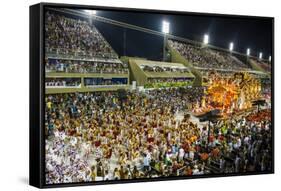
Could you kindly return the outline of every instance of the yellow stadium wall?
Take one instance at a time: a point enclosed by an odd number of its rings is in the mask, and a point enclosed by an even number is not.
[[[130,78],[134,81],[136,81],[138,87],[139,86],[144,86],[147,81],[147,77],[144,72],[140,69],[134,61],[133,59],[129,59],[129,67],[131,72],[132,78]]]

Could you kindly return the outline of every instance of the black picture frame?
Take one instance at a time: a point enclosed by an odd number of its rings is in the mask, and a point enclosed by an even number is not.
[[[29,125],[29,184],[36,187],[41,188],[67,187],[72,186],[98,185],[142,182],[161,181],[185,179],[206,178],[238,176],[250,175],[269,174],[274,173],[274,17],[263,17],[239,15],[216,14],[210,13],[202,13],[159,10],[123,8],[115,7],[108,7],[88,5],[60,4],[50,3],[40,3],[30,6],[29,10],[30,26],[30,31],[29,42],[30,46],[29,50],[30,54],[30,79],[29,83],[30,87],[29,106],[29,115],[30,113]],[[254,172],[240,173],[218,174],[207,175],[185,176],[171,176],[162,178],[152,178],[150,179],[144,178],[128,180],[115,180],[91,182],[72,183],[54,184],[45,184],[45,153],[44,116],[45,107],[44,104],[45,88],[44,83],[45,79],[44,58],[45,53],[44,44],[44,11],[46,7],[59,8],[86,9],[121,11],[128,11],[141,12],[154,13],[199,16],[207,16],[229,18],[250,19],[271,20],[272,24],[272,39],[271,82],[271,89],[272,95],[271,99],[272,127],[272,171],[268,172]]]

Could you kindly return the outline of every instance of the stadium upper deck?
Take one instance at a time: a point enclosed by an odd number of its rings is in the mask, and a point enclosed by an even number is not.
[[[176,41],[174,40],[168,40],[168,44],[174,49],[177,51],[189,61],[194,67],[203,68],[221,69],[232,70],[250,70],[250,67],[246,64],[244,63],[234,56],[230,54],[220,51],[215,50],[213,49],[201,47],[197,45],[193,45]]]
[[[94,25],[91,25],[86,21],[66,17],[66,16],[55,13],[48,12],[46,13],[45,32],[45,41],[46,51],[47,55],[58,55],[64,57],[66,56],[72,58],[83,58],[81,59],[90,58],[110,58],[114,59],[118,58],[116,53],[99,32]]]
[[[129,76],[128,65],[121,62],[116,53],[94,25],[86,21],[75,18],[71,18],[62,14],[55,12],[49,11],[46,13],[45,32],[45,47],[46,52],[45,56],[46,86],[46,93],[60,93],[81,92],[107,90],[114,90],[120,88],[127,88],[129,81]]]

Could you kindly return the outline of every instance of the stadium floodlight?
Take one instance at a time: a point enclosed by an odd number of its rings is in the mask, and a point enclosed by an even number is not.
[[[206,34],[204,35],[203,44],[207,45],[209,42],[209,35]]]
[[[263,54],[261,51],[259,54],[259,58],[261,61]]]
[[[229,50],[232,51],[233,51],[234,45],[234,43],[232,41],[229,46]]]
[[[270,55],[268,59],[269,61],[270,63],[271,61],[271,57]]]
[[[248,57],[249,55],[250,57],[250,48],[247,48],[247,53],[246,51]]]
[[[166,21],[163,21],[162,24],[162,32],[166,34],[170,32],[169,31],[170,23]]]
[[[86,12],[90,15],[96,15],[96,10],[85,10],[85,12]]]

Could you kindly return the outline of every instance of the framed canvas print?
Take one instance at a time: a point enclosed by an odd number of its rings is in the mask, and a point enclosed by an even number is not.
[[[30,7],[30,185],[42,188],[68,186],[167,180],[266,174],[274,173],[274,80],[274,19],[267,17],[231,15],[136,9],[60,4],[39,3]]]

